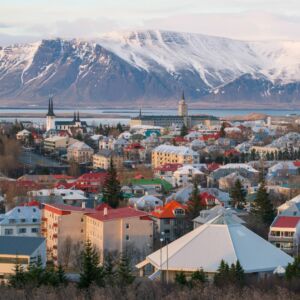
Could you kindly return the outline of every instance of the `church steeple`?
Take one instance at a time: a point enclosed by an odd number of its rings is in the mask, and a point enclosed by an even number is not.
[[[76,112],[74,110],[73,122],[75,123],[77,119],[76,118]]]
[[[80,122],[79,110],[77,113],[77,122]]]
[[[180,101],[179,100],[178,109],[178,115],[182,117],[187,117],[188,115],[188,109],[185,99],[184,90],[182,93],[182,97]]]
[[[51,117],[55,116],[53,108],[53,99],[51,95],[49,98],[48,107],[48,111],[46,116],[51,116]]]
[[[182,92],[182,100],[186,101],[185,100],[185,98],[184,89]]]

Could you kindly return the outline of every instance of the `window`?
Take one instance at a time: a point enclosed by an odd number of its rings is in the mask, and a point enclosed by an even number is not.
[[[126,241],[129,241],[130,240],[129,235],[126,235]]]
[[[18,232],[21,233],[26,233],[26,228],[19,228]]]
[[[21,223],[25,223],[26,221],[26,219],[21,219],[21,221],[20,219]]]
[[[33,223],[36,223],[37,221],[36,217],[35,219],[34,217],[32,220]]]
[[[39,232],[39,228],[31,228],[31,232],[34,233],[38,233]]]
[[[13,229],[5,229],[5,230],[4,234],[7,235],[13,235]]]
[[[126,229],[129,229],[130,226],[127,222],[126,227]]]
[[[166,225],[170,224],[170,219],[165,219],[164,222],[165,226]]]

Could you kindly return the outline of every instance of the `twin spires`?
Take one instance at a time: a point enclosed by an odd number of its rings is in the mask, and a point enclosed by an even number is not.
[[[76,122],[74,123],[79,122],[80,122],[79,110],[76,115],[76,112],[74,112],[73,122]]]
[[[51,95],[49,98],[48,108],[48,112],[46,116],[50,116],[53,117],[55,116],[53,108],[53,98]]]

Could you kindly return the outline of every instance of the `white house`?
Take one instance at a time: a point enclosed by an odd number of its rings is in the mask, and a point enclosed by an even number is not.
[[[205,174],[198,169],[194,167],[191,165],[184,165],[184,166],[177,169],[173,174],[173,182],[174,186],[184,186],[191,183],[195,177],[199,176],[205,176]]]
[[[40,235],[40,224],[41,214],[40,209],[36,206],[18,206],[4,214],[0,214],[0,236],[21,236],[34,237]]]

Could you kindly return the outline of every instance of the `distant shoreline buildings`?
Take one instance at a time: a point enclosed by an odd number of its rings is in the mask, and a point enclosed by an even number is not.
[[[204,125],[210,126],[214,125],[219,124],[220,120],[219,118],[214,116],[208,115],[194,115],[188,116],[188,107],[185,99],[184,92],[181,99],[178,104],[178,115],[142,115],[141,109],[138,116],[131,118],[130,126],[147,125],[152,126],[169,127],[175,124],[181,126],[185,125],[189,128],[202,122]]]

